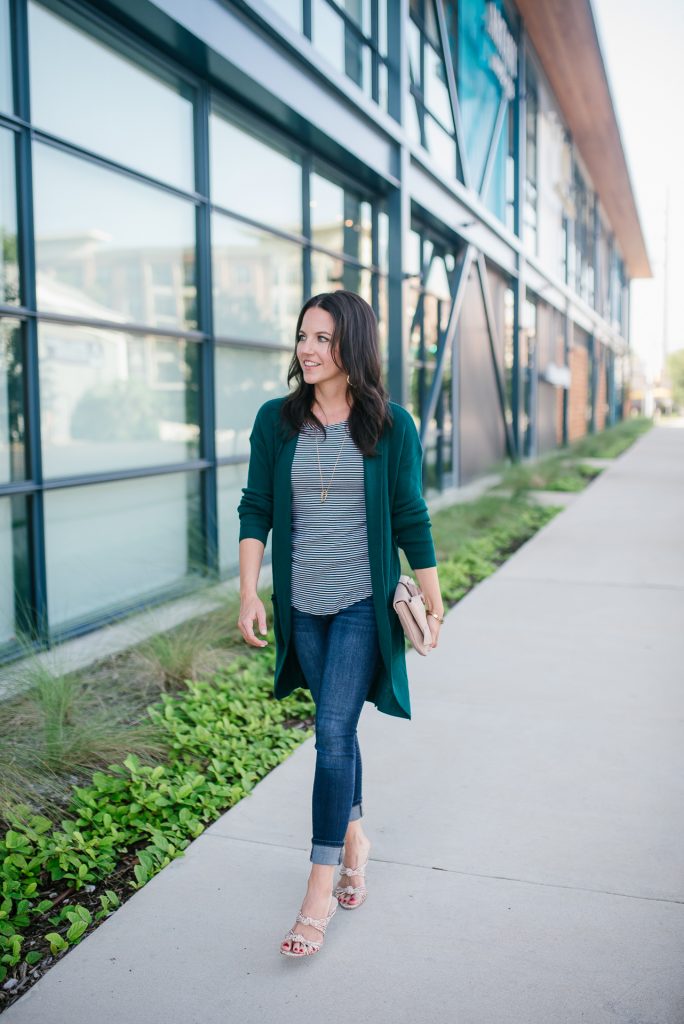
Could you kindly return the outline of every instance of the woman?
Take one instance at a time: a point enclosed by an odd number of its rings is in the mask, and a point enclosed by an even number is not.
[[[296,348],[288,372],[289,395],[263,403],[254,421],[247,483],[240,504],[240,609],[238,626],[247,644],[259,647],[267,642],[254,634],[255,619],[262,637],[267,631],[265,609],[256,592],[267,535],[272,528],[273,607],[276,643],[275,696],[281,699],[298,686],[309,687],[315,704],[316,763],[312,803],[313,827],[309,884],[295,924],[281,944],[282,954],[307,957],[320,949],[326,927],[338,906],[353,909],[363,904],[367,893],[364,878],[370,846],[362,826],[362,764],[356,728],[365,701],[372,701],[383,713],[411,718],[403,631],[391,602],[400,573],[398,546],[403,549],[425,597],[433,645],[437,646],[443,610],[427,507],[421,493],[422,449],[413,419],[402,407],[388,400],[382,383],[376,320],[372,308],[354,292],[340,291],[315,295],[303,306],[297,321]],[[333,895],[332,889],[337,865],[341,873]]]

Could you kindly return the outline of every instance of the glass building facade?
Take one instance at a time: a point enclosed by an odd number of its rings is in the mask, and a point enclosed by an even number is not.
[[[513,4],[480,0],[288,0],[282,3],[202,1],[179,8],[173,3],[0,0],[0,659],[17,654],[20,636],[43,646],[237,570],[237,506],[246,478],[251,423],[262,401],[285,392],[297,313],[308,295],[337,288],[356,290],[373,305],[379,320],[384,372],[391,395],[412,411],[421,432],[427,493],[466,483],[500,459],[536,455],[620,417],[620,364],[626,350],[629,276],[624,255]],[[573,387],[584,424],[577,425]]]

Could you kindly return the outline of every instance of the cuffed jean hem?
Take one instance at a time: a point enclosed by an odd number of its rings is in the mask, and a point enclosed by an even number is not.
[[[310,856],[310,862],[325,865],[338,865],[342,863],[343,846],[331,846],[313,843]]]
[[[354,821],[360,819],[363,815],[362,802],[357,803],[359,804],[354,804],[351,809],[351,812],[349,817],[349,821]]]

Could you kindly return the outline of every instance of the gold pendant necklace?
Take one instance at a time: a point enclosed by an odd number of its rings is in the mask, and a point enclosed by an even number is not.
[[[320,500],[323,504],[327,499],[328,495],[342,451],[344,447],[347,437],[347,430],[345,428],[343,441],[337,456],[334,466],[332,474],[327,486],[324,486],[323,482],[322,469],[320,459],[320,453],[317,433],[316,431],[315,437],[320,480],[321,484],[321,495]]]

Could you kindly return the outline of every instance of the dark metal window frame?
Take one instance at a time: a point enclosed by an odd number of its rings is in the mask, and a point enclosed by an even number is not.
[[[526,66],[525,91],[525,112],[526,116],[525,129],[526,148],[525,171],[525,188],[523,208],[523,230],[528,239],[533,234],[532,255],[537,256],[539,249],[539,217],[538,213],[539,193],[538,167],[539,161],[539,110],[538,89],[535,73],[529,61]],[[532,167],[529,158],[530,151],[535,155]]]
[[[32,621],[18,620],[37,648],[46,647],[194,589],[206,578],[220,579],[218,545],[217,476],[219,466],[246,463],[246,456],[216,457],[215,424],[215,346],[290,351],[289,346],[248,342],[240,339],[214,336],[211,279],[211,215],[213,210],[302,245],[303,262],[310,265],[311,252],[319,252],[370,272],[376,311],[380,279],[388,277],[378,265],[377,215],[383,198],[280,132],[288,148],[301,152],[304,172],[302,176],[303,234],[295,237],[210,202],[209,116],[215,102],[232,114],[231,96],[218,92],[209,80],[193,74],[173,59],[149,46],[104,14],[73,0],[38,0],[43,6],[67,18],[99,41],[129,57],[166,82],[177,84],[184,94],[193,96],[194,191],[186,191],[31,124],[30,110],[28,16],[28,0],[10,0],[15,112],[0,114],[0,126],[14,132],[16,157],[16,191],[21,305],[0,304],[0,317],[19,322],[22,335],[26,479],[0,485],[0,499],[26,502],[30,577],[27,585]],[[192,203],[195,209],[195,277],[197,292],[198,330],[173,329],[138,323],[114,323],[38,310],[36,299],[32,153],[33,141],[55,147],[75,157]],[[169,337],[199,344],[200,359],[198,371],[200,443],[199,458],[177,463],[45,479],[42,469],[38,364],[38,326],[42,321],[112,329],[120,333]],[[174,473],[199,474],[203,572],[159,591],[154,599],[134,600],[62,628],[49,629],[47,601],[44,494],[59,489],[152,477]],[[372,262],[369,266],[350,256],[312,243],[308,213],[309,175],[314,167],[331,180],[348,187],[371,204],[373,221]],[[252,120],[267,139],[279,132],[256,114]],[[308,294],[312,277],[305,267],[303,294]],[[11,657],[21,652],[18,645],[2,651]]]
[[[425,125],[426,118],[430,119],[446,134],[452,139],[455,149],[454,165],[457,179],[463,181],[463,174],[461,162],[461,150],[456,123],[447,126],[428,106],[425,99],[424,88],[426,67],[425,54],[426,47],[430,47],[441,61],[445,69],[445,86],[450,93],[448,60],[453,62],[453,56],[444,54],[444,40],[438,27],[439,39],[433,41],[428,33],[425,21],[423,0],[420,6],[420,11],[411,10],[409,14],[410,19],[418,30],[420,42],[420,82],[415,82],[411,73],[409,88],[411,98],[415,104],[421,139],[421,145],[427,150],[427,135]],[[437,5],[434,13],[439,25],[441,15]],[[452,63],[454,79],[456,72],[455,65]]]
[[[389,78],[389,64],[388,55],[382,53],[379,43],[379,5],[383,3],[387,4],[387,0],[370,0],[371,6],[371,34],[367,35],[351,15],[346,12],[342,6],[333,0],[322,0],[343,22],[345,29],[355,36],[359,44],[364,46],[371,52],[371,99],[376,103],[380,104],[380,67],[384,66]],[[313,42],[312,0],[302,0],[302,32],[309,40]],[[389,18],[389,12],[386,10],[385,21],[386,26]],[[363,88],[359,84],[355,82],[358,87]]]
[[[415,329],[419,331],[419,347],[417,357],[409,356],[406,373],[418,375],[417,407],[413,412],[420,422],[423,443],[427,454],[431,447],[435,452],[434,472],[436,489],[440,491],[451,485],[457,469],[458,421],[454,414],[458,407],[458,393],[457,350],[455,346],[452,352],[451,377],[451,402],[449,410],[451,421],[451,434],[447,438],[444,425],[446,413],[444,379],[442,375],[432,415],[426,420],[426,414],[430,407],[432,385],[439,361],[439,355],[445,343],[446,330],[442,328],[442,305],[451,308],[457,275],[457,256],[463,252],[463,242],[455,234],[451,239],[431,229],[417,214],[412,220],[411,229],[419,238],[420,273],[406,276],[415,279],[414,290],[417,297],[416,309],[409,330],[409,340]],[[444,260],[451,294],[449,298],[438,298],[426,285],[433,262],[436,258]],[[425,330],[425,297],[436,298],[438,321],[435,353],[427,352]],[[423,483],[426,488],[430,487],[432,468],[426,458],[423,464]],[[428,445],[428,428],[434,418],[436,428],[433,446]],[[445,466],[446,448],[451,454],[451,469],[447,477]],[[454,265],[451,269],[446,266],[446,255],[453,256]],[[428,259],[425,252],[427,242],[431,247]],[[426,385],[431,376],[430,388]]]
[[[406,391],[406,370],[404,359],[406,328],[402,287],[402,255],[410,220],[411,199],[407,182],[411,161],[438,180],[446,192],[460,200],[475,222],[479,217],[491,231],[514,249],[515,270],[508,266],[514,297],[514,362],[511,385],[513,439],[517,450],[521,386],[518,347],[521,309],[524,301],[528,261],[523,245],[469,200],[479,194],[478,183],[471,183],[461,137],[457,139],[459,165],[465,189],[439,170],[424,151],[413,145],[398,122],[410,96],[406,47],[406,23],[398,17],[399,10],[407,14],[406,0],[388,0],[387,34],[389,55],[381,57],[388,69],[388,117],[341,74],[334,74],[307,42],[295,32],[281,33],[267,18],[261,3],[252,5],[244,0],[231,0],[225,6],[238,9],[278,46],[318,81],[328,81],[333,92],[396,146],[396,168],[382,180],[374,171],[364,171],[364,156],[349,144],[349,162],[387,204],[389,233],[387,297],[390,325],[388,379],[394,399],[403,401]],[[244,459],[216,460],[214,424],[214,354],[216,346],[245,346],[245,339],[216,338],[212,322],[211,283],[211,207],[209,201],[209,109],[214,97],[219,95],[238,110],[246,111],[265,130],[274,131],[277,118],[256,107],[248,94],[239,95],[225,78],[223,86],[209,78],[196,54],[183,52],[180,44],[155,38],[157,32],[148,24],[144,32],[129,31],[104,12],[118,5],[101,0],[47,0],[48,5],[59,4],[62,10],[80,11],[90,24],[96,21],[106,28],[107,38],[122,41],[125,51],[156,62],[157,74],[165,68],[178,79],[197,87],[195,110],[195,147],[205,158],[196,161],[194,193],[182,193],[165,183],[152,180],[148,183],[194,200],[197,219],[197,270],[199,331],[180,335],[201,344],[201,462],[160,468],[159,472],[197,470],[204,484],[207,563],[217,575],[216,466]],[[42,495],[47,488],[41,481],[37,378],[36,323],[50,317],[36,312],[31,250],[20,255],[26,306],[0,308],[0,314],[22,322],[26,362],[26,389],[25,410],[31,426],[27,456],[34,476],[27,482],[0,488],[0,494],[31,504],[31,550],[38,555],[32,577],[35,585],[34,605],[45,643],[48,639],[45,611],[44,553],[42,545]],[[20,243],[33,244],[31,197],[31,142],[34,137],[54,145],[64,144],[71,153],[79,148],[32,127],[28,105],[26,0],[12,0],[15,91],[19,105],[15,113],[0,114],[0,125],[13,131],[17,140],[17,180]],[[505,2],[509,24],[515,24],[519,47],[518,92],[512,143],[516,169],[514,214],[516,235],[520,236],[524,190],[524,91],[519,84],[523,82],[528,40],[516,12]],[[457,289],[450,314],[448,344],[443,347],[436,377],[440,376],[447,357],[452,358],[458,342],[457,329],[462,290]],[[303,249],[304,294],[309,294],[311,281],[305,256],[311,229],[307,221],[308,199],[305,173],[303,235],[296,239]],[[624,269],[617,263],[615,299],[622,320],[627,318],[628,298]],[[378,296],[378,205],[373,204],[373,270],[371,278],[374,303]],[[465,250],[471,264],[475,260],[482,290],[486,290],[486,275],[482,277],[484,257],[471,243]],[[561,288],[569,306],[564,322],[569,331],[571,306],[580,298],[569,285]],[[145,325],[116,325],[117,329],[153,334],[155,329]],[[553,277],[530,256],[529,263],[555,288]],[[453,66],[449,78],[450,99],[458,116]],[[113,618],[110,612],[100,618],[90,617],[84,631]],[[105,164],[127,175],[131,169],[107,160]],[[309,39],[311,34],[310,0],[304,0],[304,9],[309,11],[308,26]],[[78,155],[100,161],[102,157],[83,151]],[[439,380],[429,402],[438,401]],[[150,605],[149,599],[120,613]],[[443,10],[443,0],[435,0],[436,10]],[[305,159],[312,163],[314,154],[305,151]],[[292,124],[283,120],[282,126],[286,133]],[[620,376],[621,364],[616,363],[615,376]],[[568,394],[564,391],[564,420]],[[335,258],[344,259],[344,254],[331,253]],[[276,350],[286,351],[288,347],[275,345]],[[169,336],[172,332],[163,329],[158,332]],[[186,63],[194,67],[194,73],[187,70]],[[257,225],[270,232],[269,225]],[[458,267],[462,276],[465,262]],[[254,349],[267,347],[259,342]],[[133,172],[139,180],[146,176]],[[327,148],[328,160],[333,149]]]

